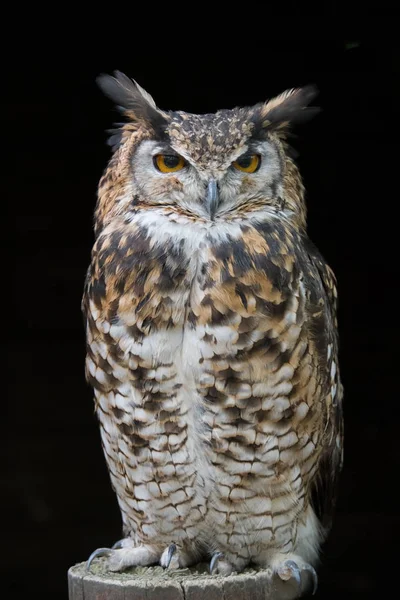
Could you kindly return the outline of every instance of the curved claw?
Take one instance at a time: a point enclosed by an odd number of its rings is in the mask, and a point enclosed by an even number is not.
[[[121,549],[123,547],[123,543],[124,539],[120,539],[112,545],[111,549]]]
[[[225,555],[221,552],[218,551],[214,553],[211,559],[209,567],[209,571],[211,575],[213,574],[215,569],[217,566],[219,559],[223,557]]]
[[[90,567],[92,562],[95,558],[104,556],[108,556],[112,553],[110,548],[99,548],[92,552],[92,553],[87,561],[86,566],[86,570],[90,572]]]
[[[316,572],[314,568],[309,564],[303,566],[302,570],[308,571],[311,575],[313,583],[313,588],[312,595],[315,595],[318,585],[318,577]]]
[[[173,556],[177,549],[176,544],[172,542],[168,548],[167,553],[166,568],[168,568],[169,567]]]

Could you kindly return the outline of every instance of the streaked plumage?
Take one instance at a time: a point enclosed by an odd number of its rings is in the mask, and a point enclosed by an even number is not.
[[[100,182],[95,221],[96,236],[82,306],[87,320],[87,377],[93,387],[105,456],[122,515],[125,542],[109,556],[109,568],[116,571],[135,564],[189,565],[221,551],[216,567],[222,574],[244,569],[250,563],[273,568],[283,580],[297,574],[287,559],[295,562],[300,570],[316,563],[319,547],[328,529],[342,457],[342,388],[339,376],[335,277],[307,236],[304,191],[299,172],[289,155],[285,137],[289,125],[309,116],[316,109],[306,107],[316,94],[312,88],[292,90],[264,104],[203,115],[160,111],[147,93],[119,72],[114,79],[104,75],[99,82],[104,91],[118,104],[128,121],[112,132],[113,156]],[[179,172],[159,173],[153,159],[161,153],[183,157],[186,166]],[[259,169],[251,174],[233,169],[232,164],[248,154],[261,157]],[[220,196],[213,219],[206,198],[211,181]]]

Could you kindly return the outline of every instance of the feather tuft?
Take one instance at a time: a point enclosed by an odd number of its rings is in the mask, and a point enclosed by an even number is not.
[[[168,122],[165,114],[157,108],[154,100],[151,95],[147,92],[138,84],[119,71],[114,71],[114,76],[106,74],[102,74],[97,77],[96,81],[103,93],[116,104],[118,110],[126,116],[129,120],[153,129],[156,134],[163,135]],[[115,149],[119,144],[121,140],[122,134],[118,135],[118,130],[113,130],[109,142]]]
[[[309,103],[318,95],[318,89],[313,85],[309,85],[302,88],[292,89],[286,91],[262,105],[258,115],[258,129],[271,130],[282,130],[286,129],[292,125],[300,124],[309,120],[322,110],[318,107],[308,107]]]

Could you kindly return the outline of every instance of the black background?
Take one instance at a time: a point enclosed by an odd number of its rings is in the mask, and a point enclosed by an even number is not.
[[[323,549],[318,598],[377,598],[396,581],[395,558],[398,552],[399,496],[396,486],[400,465],[398,418],[398,231],[397,202],[398,137],[394,134],[400,97],[400,51],[392,36],[353,35],[327,34],[335,13],[328,10],[319,20],[308,20],[310,35],[269,36],[270,28],[285,30],[284,20],[268,22],[268,10],[235,25],[247,31],[246,41],[232,32],[224,38],[210,14],[192,37],[189,29],[195,18],[189,14],[178,27],[172,18],[158,19],[159,31],[154,31],[154,7],[149,7],[146,19],[110,18],[110,22],[77,29],[77,22],[54,14],[51,26],[36,23],[29,39],[21,34],[4,61],[6,88],[2,97],[3,137],[10,164],[3,170],[7,203],[2,237],[5,248],[3,325],[9,330],[4,342],[10,358],[3,371],[7,392],[1,438],[4,445],[1,490],[5,534],[1,541],[3,584],[11,597],[26,597],[39,590],[41,598],[67,598],[67,567],[86,559],[94,548],[111,544],[120,537],[120,516],[103,459],[91,392],[84,380],[84,335],[79,303],[93,239],[92,222],[97,182],[110,155],[105,132],[119,117],[94,83],[98,73],[121,69],[148,90],[161,108],[201,112],[256,103],[292,87],[314,82],[320,90],[316,103],[324,109],[314,121],[298,129],[293,142],[307,190],[310,235],[337,274],[340,299],[341,368],[345,389],[346,443],[337,515],[329,541]]]

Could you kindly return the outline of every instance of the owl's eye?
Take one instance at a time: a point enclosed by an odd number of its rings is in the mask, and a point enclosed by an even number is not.
[[[259,168],[261,163],[261,159],[260,155],[256,154],[247,154],[241,157],[240,157],[235,161],[232,164],[235,169],[248,173],[252,173],[256,172]]]
[[[153,161],[156,168],[160,171],[164,173],[170,173],[178,171],[182,169],[186,164],[185,160],[181,156],[175,155],[159,154],[153,157]]]

